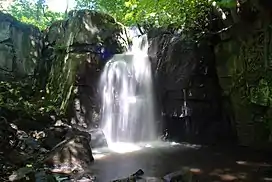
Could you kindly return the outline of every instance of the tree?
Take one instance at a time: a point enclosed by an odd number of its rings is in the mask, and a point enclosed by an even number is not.
[[[201,31],[205,30],[210,20],[210,13],[214,7],[219,7],[229,8],[236,7],[236,0],[169,0],[95,0],[97,1],[89,0],[76,0],[77,4],[77,8],[89,8],[90,6],[94,9],[107,13],[113,16],[120,22],[127,26],[136,25],[152,24],[152,26],[165,26],[172,25],[179,28],[186,29]]]
[[[44,29],[48,26],[54,21],[61,19],[63,19],[65,14],[63,13],[53,12],[49,10],[47,5],[45,4],[45,0],[36,0],[32,1],[26,0],[15,0],[13,4],[7,9],[8,14],[9,13],[20,21],[26,23],[34,25],[40,28],[40,29]]]

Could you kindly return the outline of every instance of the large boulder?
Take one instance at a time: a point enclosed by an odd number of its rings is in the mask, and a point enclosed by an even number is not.
[[[44,135],[39,139],[40,145],[45,151],[51,151],[47,155],[44,161],[51,169],[55,171],[69,173],[75,170],[79,171],[82,170],[86,170],[90,166],[94,159],[92,155],[91,144],[91,135],[87,132],[78,130],[70,126],[63,123],[60,123],[48,128],[44,131]]]
[[[163,129],[167,129],[168,134],[172,139],[181,140],[191,140],[211,143],[218,142],[218,139],[229,139],[232,132],[229,120],[224,119],[221,104],[221,89],[218,81],[215,64],[215,58],[212,46],[208,45],[208,41],[203,40],[198,42],[194,42],[183,35],[175,34],[167,32],[163,32],[154,36],[150,35],[150,43],[149,54],[152,64],[155,80],[155,86],[158,91],[157,97],[160,101],[161,109],[165,117],[162,119],[164,120]],[[182,108],[188,108],[188,111],[185,116]],[[187,119],[189,119],[190,128],[188,133]],[[186,106],[183,104],[186,100]],[[187,132],[187,135],[183,135]]]
[[[70,108],[70,113],[73,113],[72,124],[78,125],[80,127],[87,128],[89,125],[96,126],[96,123],[99,119],[99,97],[97,89],[101,69],[107,60],[111,58],[114,54],[124,52],[127,47],[129,42],[126,33],[126,28],[117,22],[109,15],[88,10],[82,10],[78,11],[71,11],[67,19],[53,23],[45,32],[45,42],[44,57],[47,57],[39,67],[40,73],[48,73],[48,78],[43,77],[42,83],[47,83],[47,91],[51,97],[49,99],[60,104],[60,109],[63,110]],[[69,100],[74,93],[76,96],[72,104]]]
[[[38,28],[34,26],[21,23],[11,16],[7,14],[0,12],[0,79],[5,80],[10,78],[17,77],[33,76],[35,72],[35,69],[41,57],[42,45],[43,47],[42,35]]]
[[[91,148],[89,144],[89,139],[84,135],[73,135],[61,143],[51,152],[49,157],[45,160],[46,164],[50,166],[54,172],[69,173],[69,174],[73,172],[74,170],[81,171],[87,170],[94,160]]]

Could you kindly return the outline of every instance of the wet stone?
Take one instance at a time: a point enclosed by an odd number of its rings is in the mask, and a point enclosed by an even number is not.
[[[91,135],[91,143],[90,141],[91,148],[99,148],[106,147],[108,146],[106,138],[102,130],[100,129],[94,129],[89,132]]]

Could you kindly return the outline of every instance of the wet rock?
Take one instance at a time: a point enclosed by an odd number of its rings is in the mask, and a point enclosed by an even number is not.
[[[13,164],[11,165],[16,165],[20,166],[26,164],[27,160],[31,157],[30,156],[23,154],[16,150],[11,150],[13,151],[5,151],[4,154],[4,163],[8,163],[8,165]]]
[[[41,141],[41,146],[49,151],[48,157],[44,160],[54,171],[61,172],[65,172],[69,173],[76,169],[78,171],[86,169],[92,162],[94,160],[92,154],[91,145],[90,147],[91,136],[88,132],[82,131],[75,128],[70,127],[62,125],[60,126],[56,126],[48,128],[44,131],[45,137]]]
[[[195,175],[187,169],[182,170],[173,172],[166,175],[162,177],[148,177],[144,176],[144,173],[140,168],[137,172],[131,175],[130,176],[130,177],[114,180],[111,182],[125,182],[129,181],[136,182],[198,182],[199,180],[196,175]]]
[[[237,137],[239,145],[248,146],[252,146],[266,149],[270,148],[272,139],[268,136],[272,133],[267,125],[266,120],[270,120],[271,116],[271,106],[269,94],[270,81],[268,81],[267,77],[260,77],[263,73],[262,70],[266,70],[266,68],[261,60],[266,58],[254,59],[256,58],[248,59],[243,58],[250,55],[247,50],[256,48],[260,43],[254,38],[250,38],[242,41],[234,39],[218,44],[215,48],[215,51],[217,60],[217,70],[220,86],[222,87],[223,97],[224,116],[232,121],[233,130],[237,131]],[[248,73],[246,77],[244,77],[244,73]],[[247,88],[249,93],[245,94]],[[253,24],[252,28],[257,28]],[[247,42],[245,45],[243,41]],[[246,65],[252,65],[250,66],[244,66]]]
[[[72,176],[72,181],[83,182],[95,182],[97,181],[95,176],[90,172],[83,172]]]
[[[77,11],[71,11],[68,18],[66,20],[55,22],[45,31],[44,35],[45,43],[44,56],[46,59],[39,66],[39,72],[48,75],[42,78],[41,83],[46,84],[46,79],[48,79],[47,88],[53,93],[50,99],[58,101],[61,105],[61,109],[67,109],[69,103],[73,103],[69,105],[69,107],[73,124],[77,124],[79,127],[88,128],[98,122],[99,109],[98,84],[101,69],[107,60],[109,60],[114,54],[123,52],[127,49],[128,43],[128,39],[125,27],[119,23],[112,17],[106,14],[88,10],[81,10]],[[76,95],[74,102],[68,102],[71,95]]]
[[[83,171],[89,167],[92,163],[94,159],[92,155],[92,151],[90,146],[89,143],[89,138],[85,138],[87,137],[83,135],[74,135],[69,137],[65,140],[60,143],[56,146],[54,148],[50,155],[46,160],[46,164],[47,164],[51,167],[53,172],[70,173],[74,172]]]
[[[16,146],[17,138],[16,133],[17,133],[16,129],[15,129],[11,127],[5,117],[0,117],[0,151],[2,152],[6,152],[12,149],[12,148]]]
[[[180,171],[176,171],[168,174],[163,177],[163,181],[166,182],[195,182],[199,181],[195,175],[191,172],[188,170],[182,170]]]
[[[0,12],[0,79],[3,80],[9,79],[15,77],[33,76],[36,67],[38,63],[41,58],[41,53],[43,45],[42,39],[42,35],[38,28],[34,26],[21,23],[11,16],[7,14]]]
[[[45,148],[50,150],[51,149],[56,146],[56,145],[64,140],[65,140],[66,136],[68,132],[69,128],[61,126],[57,127],[50,127],[49,129],[45,130],[45,136],[42,140],[42,146]]]
[[[150,45],[149,50],[149,56],[151,61],[155,83],[157,102],[161,107],[160,109],[164,115],[164,121],[163,128],[168,130],[169,138],[171,134],[177,135],[174,138],[182,141],[190,139],[196,142],[215,143],[229,138],[231,131],[231,125],[228,120],[224,120],[222,114],[221,91],[216,70],[215,60],[215,56],[213,48],[208,42],[204,40],[197,42],[188,39],[185,35],[161,32],[163,33],[157,35],[149,38]],[[182,113],[185,102],[191,113],[189,122],[190,128],[189,136],[185,136],[184,134],[188,128]]]
[[[33,172],[33,169],[26,167],[25,167],[18,169],[19,170],[13,172],[9,177],[9,181],[18,181],[24,179],[28,174]]]
[[[28,137],[21,138],[20,141],[19,146],[20,144],[20,149],[26,151],[27,151],[28,154],[32,154],[39,150],[40,148],[40,143],[36,140],[30,136],[26,136]]]
[[[90,133],[92,138],[91,141],[91,146],[92,148],[96,148],[107,147],[108,146],[106,138],[102,130],[100,129],[94,129],[89,132]]]
[[[135,181],[135,182],[140,180],[144,178],[141,177],[144,175],[144,171],[141,169],[140,169],[133,174],[126,178],[114,180],[111,182],[120,182],[131,181]]]

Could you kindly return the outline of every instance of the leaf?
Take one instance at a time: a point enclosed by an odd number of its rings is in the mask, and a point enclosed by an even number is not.
[[[235,8],[236,6],[236,0],[220,0],[217,4],[222,7],[229,8]]]
[[[127,13],[124,18],[126,20],[128,20],[132,18],[133,16],[133,12],[129,12],[131,13]]]
[[[118,0],[97,0],[92,2],[98,11],[102,11],[114,16],[117,20],[125,25],[129,26],[133,26],[137,24],[142,25],[151,24],[149,25],[163,26],[167,26],[170,24],[175,24],[179,26],[187,25],[185,26],[194,28],[200,25],[197,24],[205,24],[209,23],[208,18],[209,13],[211,5],[211,2],[204,0],[184,0],[180,1],[176,0]],[[76,0],[77,6],[83,8],[87,8],[88,0]]]
[[[125,2],[125,6],[128,7],[130,7],[132,5],[130,1],[126,1],[128,2]]]

